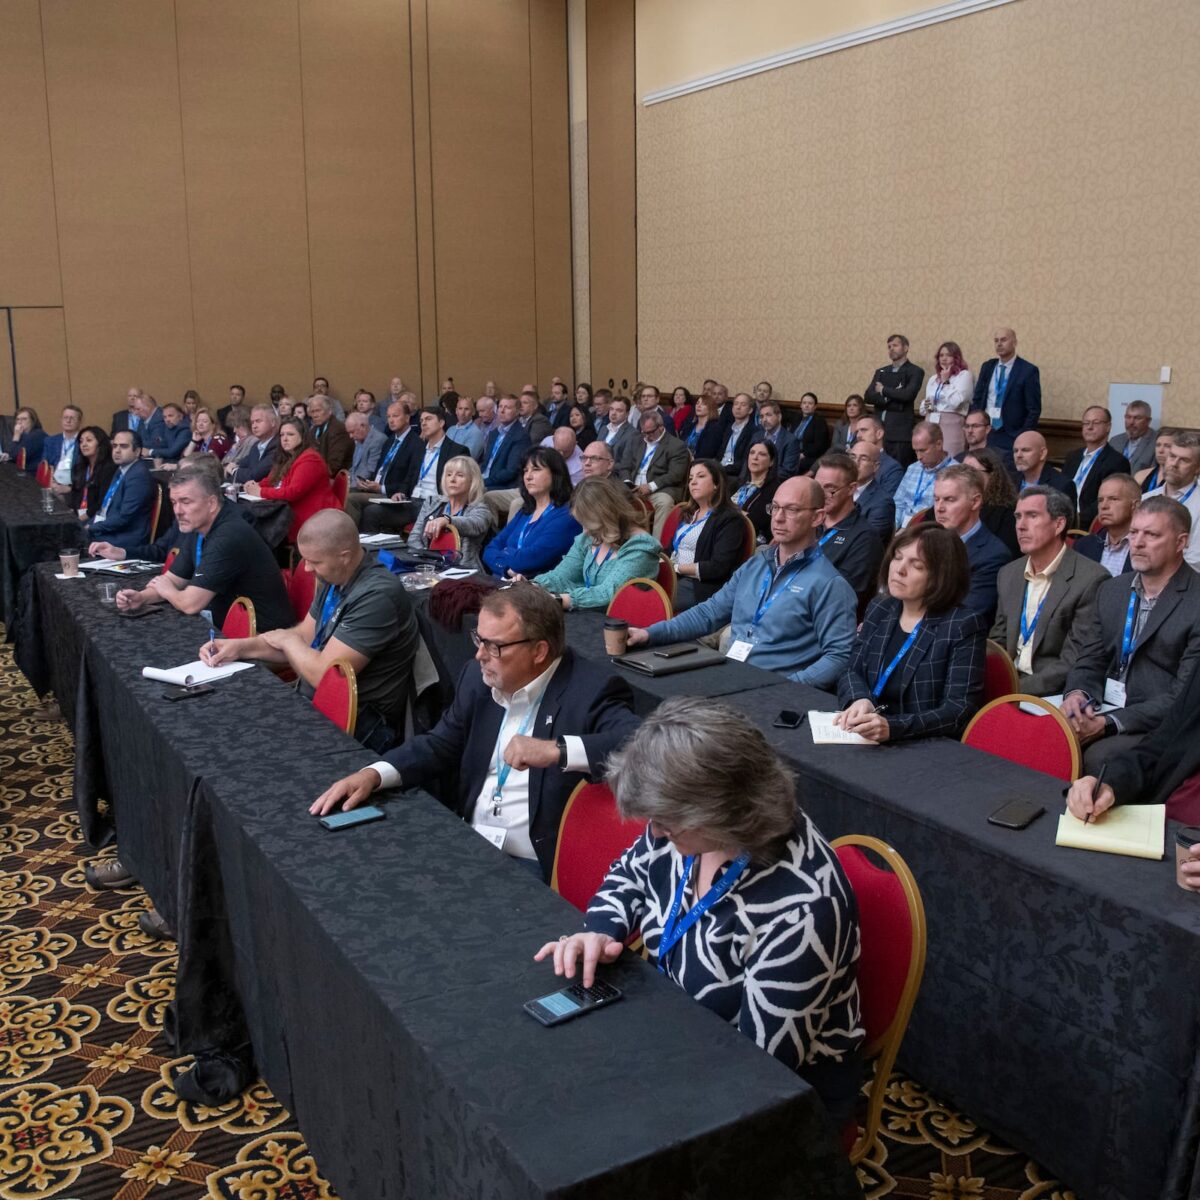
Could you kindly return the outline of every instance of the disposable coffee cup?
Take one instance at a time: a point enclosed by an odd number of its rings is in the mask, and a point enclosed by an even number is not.
[[[1190,852],[1193,846],[1200,841],[1200,827],[1193,826],[1179,829],[1175,835],[1176,845],[1176,857],[1177,879],[1178,885],[1190,891],[1195,891],[1185,884],[1182,868],[1184,863],[1193,860]]]
[[[604,623],[604,637],[606,654],[610,656],[621,656],[626,652],[628,644],[629,626],[627,622],[619,618],[607,617]]]
[[[60,556],[61,573],[69,577],[76,576],[79,572],[80,554],[77,552],[63,552]]]

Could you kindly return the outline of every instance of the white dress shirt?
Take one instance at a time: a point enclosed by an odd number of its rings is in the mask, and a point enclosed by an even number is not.
[[[444,437],[435,444],[427,445],[422,461],[417,482],[413,490],[412,499],[422,499],[436,497],[438,493],[438,486],[437,463]]]
[[[70,485],[72,481],[71,476],[71,471],[78,440],[77,436],[68,440],[64,437],[62,452],[53,472],[53,482],[63,485]]]

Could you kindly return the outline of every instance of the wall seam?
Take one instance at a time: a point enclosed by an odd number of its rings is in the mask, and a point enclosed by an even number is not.
[[[419,200],[417,182],[416,100],[414,62],[414,40],[412,0],[408,0],[406,7],[408,20],[408,32],[410,111],[411,179],[413,212],[413,240],[415,269],[414,282],[417,299],[416,307],[417,327],[417,380],[423,380],[423,354],[424,350],[423,333],[423,310],[420,287],[421,257],[421,240],[419,230]]]
[[[435,390],[440,388],[441,372],[437,312],[436,241],[435,201],[434,192],[434,145],[432,129],[432,105],[431,83],[432,79],[431,58],[431,31],[428,0],[423,0],[425,7],[425,48],[426,117],[428,146],[429,195],[430,289],[433,310],[433,339]]]
[[[531,247],[533,263],[532,278],[533,364],[535,386],[538,380],[541,364],[541,349],[539,331],[538,285],[538,264],[536,176],[536,168],[534,146],[535,133],[534,124],[534,63],[532,29],[532,5],[535,0],[527,0],[526,8],[529,105],[530,187],[530,211]]]
[[[307,146],[306,119],[304,97],[303,43],[300,10],[301,0],[296,0],[296,21],[298,60],[298,74],[301,126],[302,167],[304,180],[307,274],[309,285],[309,306],[310,318],[311,378],[315,378],[317,373],[317,349],[315,331],[314,293],[312,275],[312,242],[311,223],[309,211],[309,180],[307,168]]]
[[[187,286],[192,332],[193,387],[198,381],[198,342],[192,272],[192,250],[190,238],[190,211],[187,179],[186,152],[183,117],[182,71],[179,43],[178,0],[174,0],[172,7],[173,24],[175,39],[177,90],[179,106],[180,151],[185,223],[185,243],[187,262]]]

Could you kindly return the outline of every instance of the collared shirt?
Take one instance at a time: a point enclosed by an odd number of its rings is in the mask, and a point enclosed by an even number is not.
[[[471,456],[478,461],[482,459],[484,449],[485,435],[472,421],[466,424],[459,424],[454,426],[447,431],[447,437],[465,447]]]
[[[1147,438],[1147,434],[1135,439],[1127,438],[1126,444],[1121,452],[1127,460],[1132,461],[1136,455],[1139,448]]]
[[[903,528],[915,513],[931,507],[933,502],[933,486],[936,475],[954,463],[953,458],[948,455],[932,469],[926,468],[918,461],[908,467],[894,495],[895,507],[895,525],[897,529]]]
[[[1050,588],[1053,576],[1063,561],[1067,548],[1065,542],[1060,551],[1050,563],[1041,571],[1033,571],[1031,561],[1027,556],[1024,571],[1026,586],[1024,600],[1024,623],[1027,628],[1034,622],[1042,603]],[[1028,642],[1023,641],[1018,633],[1018,650],[1015,662],[1018,672],[1029,675],[1033,670],[1033,653],[1032,649],[1033,635],[1032,630]]]
[[[77,435],[68,441],[64,434],[64,439],[61,453],[53,473],[53,481],[60,484],[69,485],[71,481],[71,468],[73,463],[78,441]]]
[[[1107,533],[1102,544],[1101,555],[1101,565],[1114,577],[1124,573],[1126,561],[1128,557],[1130,540],[1128,533],[1114,544],[1111,540],[1111,534]]]
[[[443,437],[435,444],[430,444],[426,446],[419,473],[418,480],[412,492],[412,497],[423,499],[438,495],[438,479],[437,464],[441,448],[445,438]]]
[[[648,469],[655,455],[657,449],[662,439],[661,437],[655,441],[643,440],[643,447],[639,452],[639,465],[634,481],[638,485],[646,485]],[[651,491],[657,490],[657,484],[650,483],[649,487]]]
[[[604,436],[604,440],[611,446],[614,442],[621,431],[625,426],[625,421],[618,425],[614,425],[610,423],[607,431]]]
[[[112,489],[110,496],[109,503],[111,503],[111,499],[115,497],[119,488],[119,483],[127,474],[133,464],[130,463],[120,467],[113,481],[110,485]],[[98,523],[103,522],[106,517],[108,508],[108,504],[104,504],[97,512],[94,518],[94,522]]]
[[[966,532],[960,535],[962,541],[965,542],[975,535],[981,527],[981,521],[977,520]]]
[[[997,361],[997,365],[993,371],[989,380],[986,406],[990,413],[998,411],[999,407],[996,398],[996,388],[999,372],[1003,369],[1005,373],[1005,396],[1011,381],[1012,371],[1016,361],[1016,354],[1007,362]]]
[[[723,466],[731,465],[735,459],[735,451],[738,439],[749,423],[748,417],[731,426],[724,453],[721,461]]]

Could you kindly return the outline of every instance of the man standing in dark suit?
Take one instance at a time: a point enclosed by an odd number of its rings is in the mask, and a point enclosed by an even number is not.
[[[979,473],[968,466],[957,464],[943,469],[934,480],[934,515],[938,524],[958,534],[965,546],[971,575],[969,592],[962,604],[982,616],[988,628],[993,621],[997,604],[997,577],[1000,570],[1012,557],[1006,545],[983,525],[980,516],[982,506],[983,484]]]
[[[1171,713],[1200,660],[1200,577],[1183,561],[1191,524],[1190,513],[1178,502],[1161,496],[1144,499],[1134,514],[1130,535],[1133,572],[1101,583],[1093,619],[1073,628],[1065,653],[1074,663],[1067,676],[1062,710],[1085,747],[1084,768],[1093,775],[1112,756],[1133,748]],[[1103,714],[1099,711],[1102,702],[1114,707]]]
[[[307,407],[312,426],[311,431],[318,450],[328,467],[331,477],[343,470],[348,471],[352,463],[354,450],[354,443],[347,433],[341,420],[333,415],[332,404],[328,396],[318,393],[308,398]]]
[[[1080,538],[1074,544],[1075,551],[1082,556],[1101,565],[1112,578],[1132,571],[1129,549],[1129,536],[1133,513],[1142,498],[1140,487],[1132,476],[1118,473],[1109,477],[1100,485],[1098,497],[1098,520],[1101,528],[1096,532]]]
[[[1016,665],[1021,692],[1038,696],[1061,695],[1070,664],[1063,657],[1063,648],[1076,621],[1091,620],[1098,586],[1109,577],[1100,565],[1081,557],[1066,545],[1065,537],[1073,512],[1070,502],[1058,489],[1033,485],[1022,493],[1016,508],[1016,536],[1024,556],[1002,567],[998,575],[998,608],[990,637],[1004,647]]]
[[[1012,451],[1013,442],[1020,433],[1037,428],[1041,410],[1040,376],[1037,366],[1016,356],[1017,337],[1011,328],[1000,328],[994,334],[995,358],[986,360],[980,367],[970,411],[985,410],[993,428],[988,443],[1002,455],[1008,468],[1013,470]]]
[[[1111,430],[1111,415],[1108,409],[1100,406],[1092,406],[1085,410],[1082,419],[1082,434],[1084,446],[1074,451],[1065,459],[1063,473],[1067,481],[1067,494],[1074,502],[1077,512],[1077,527],[1088,531],[1097,514],[1098,491],[1100,484],[1111,475],[1130,472],[1129,463],[1122,454],[1107,444]]]
[[[864,394],[866,402],[872,405],[884,426],[884,450],[905,467],[916,461],[911,442],[914,419],[914,404],[919,394],[924,378],[924,370],[908,360],[909,339],[903,334],[892,334],[886,339],[890,363],[876,370]]]
[[[390,751],[383,759],[335,783],[315,800],[309,811],[316,815],[356,807],[380,787],[414,786],[454,779],[442,801],[497,847],[531,872],[550,880],[562,812],[574,786],[588,777],[602,778],[605,762],[637,726],[627,683],[578,659],[565,646],[563,612],[554,597],[530,584],[520,583],[484,598],[474,638],[478,648],[474,661],[460,673],[452,706],[434,729]]]

